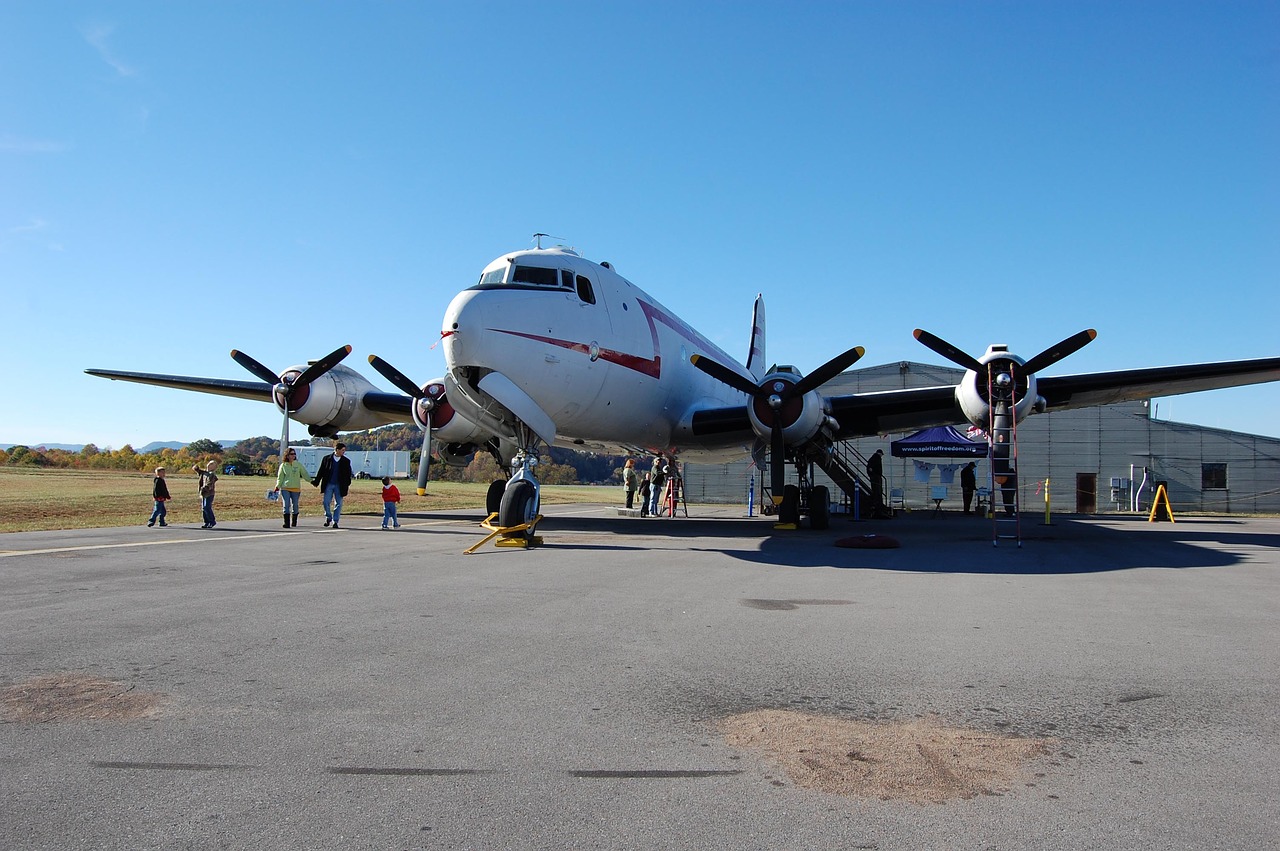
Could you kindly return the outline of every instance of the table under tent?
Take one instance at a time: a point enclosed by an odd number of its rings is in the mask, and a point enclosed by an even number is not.
[[[988,458],[990,445],[984,440],[971,440],[951,425],[925,429],[891,443],[891,456],[912,461],[902,484],[890,485],[889,504],[893,510],[906,508],[907,484],[919,487],[922,497],[920,502],[928,507],[931,503],[935,514],[953,491],[959,497],[961,490],[957,474],[966,462],[941,464],[920,460],[926,458],[939,458],[976,460]],[[988,501],[988,488],[978,488],[978,508],[980,512]],[[983,481],[980,474],[978,481]]]

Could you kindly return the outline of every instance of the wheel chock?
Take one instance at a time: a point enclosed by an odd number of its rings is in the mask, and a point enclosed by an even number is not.
[[[510,527],[500,527],[493,524],[498,516],[496,512],[489,515],[480,525],[485,528],[491,530],[489,535],[471,547],[463,551],[463,554],[472,554],[488,542],[496,538],[495,546],[504,547],[528,548],[540,545],[544,542],[542,536],[524,536],[519,533],[529,530],[543,519],[543,515],[539,514],[529,522]]]

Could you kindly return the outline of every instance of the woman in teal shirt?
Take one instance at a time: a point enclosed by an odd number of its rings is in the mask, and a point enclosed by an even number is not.
[[[297,461],[295,449],[288,448],[285,457],[278,470],[276,491],[282,498],[284,521],[284,528],[297,527],[299,504],[302,482],[310,477],[303,465]]]

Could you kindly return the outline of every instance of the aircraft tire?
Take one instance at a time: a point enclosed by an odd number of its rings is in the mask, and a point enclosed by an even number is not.
[[[794,485],[786,485],[783,490],[783,498],[778,511],[779,522],[785,524],[799,524],[799,502],[800,492],[798,487]]]
[[[500,512],[501,504],[506,487],[506,480],[495,480],[490,485],[487,493],[486,502],[486,511],[488,515],[494,514]]]
[[[816,486],[811,491],[809,503],[810,528],[814,530],[824,530],[830,527],[830,502],[829,489],[825,486]]]
[[[504,492],[500,504],[498,524],[504,528],[530,522],[536,517],[536,491],[532,482],[525,480],[513,482]],[[524,537],[532,537],[534,530],[528,529],[517,534]]]

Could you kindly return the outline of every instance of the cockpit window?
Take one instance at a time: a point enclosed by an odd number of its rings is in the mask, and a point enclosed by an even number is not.
[[[562,288],[572,290],[574,289],[574,276],[571,271],[562,269],[561,272],[561,284]]]
[[[493,284],[498,284],[502,283],[506,270],[506,266],[488,271],[481,276],[479,283],[480,285]]]
[[[595,304],[596,302],[592,285],[589,279],[583,276],[577,276],[576,280],[577,284],[577,292],[580,299],[587,304]]]
[[[558,270],[539,267],[516,266],[511,279],[512,283],[525,283],[545,286],[556,287],[560,285]]]

